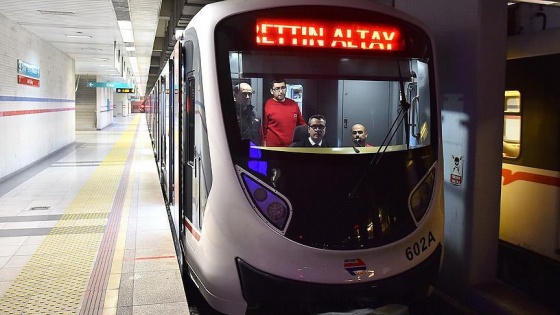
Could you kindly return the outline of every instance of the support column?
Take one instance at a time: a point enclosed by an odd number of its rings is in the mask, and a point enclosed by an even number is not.
[[[424,22],[436,39],[440,99],[442,103],[443,143],[445,191],[445,256],[438,289],[466,303],[477,285],[496,282],[501,178],[502,138],[507,30],[507,0],[432,0],[428,1],[408,0],[395,0],[395,7],[416,17]],[[459,181],[451,182],[451,172],[459,174]]]

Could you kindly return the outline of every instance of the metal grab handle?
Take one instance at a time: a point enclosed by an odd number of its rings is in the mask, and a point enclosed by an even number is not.
[[[411,116],[412,135],[414,138],[418,140],[420,136],[419,119],[418,112],[419,100],[419,96],[417,95],[415,96],[414,96],[411,102],[412,113]]]

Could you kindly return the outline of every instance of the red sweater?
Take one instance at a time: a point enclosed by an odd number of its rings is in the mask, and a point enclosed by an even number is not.
[[[288,146],[292,143],[293,131],[297,125],[306,125],[297,103],[291,99],[285,98],[284,102],[279,102],[272,98],[267,100],[264,107],[263,122],[263,144],[267,146]]]

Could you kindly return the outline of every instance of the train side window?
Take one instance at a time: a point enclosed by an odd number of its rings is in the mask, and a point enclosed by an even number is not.
[[[519,157],[521,146],[521,128],[522,124],[521,107],[521,96],[519,91],[505,91],[504,112],[503,144],[503,158],[514,159]]]

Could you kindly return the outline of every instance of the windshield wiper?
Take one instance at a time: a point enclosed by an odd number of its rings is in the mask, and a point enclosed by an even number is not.
[[[398,72],[399,76],[400,100],[397,116],[390,127],[376,153],[370,162],[355,186],[349,194],[349,198],[357,198],[356,194],[363,182],[368,172],[377,166],[382,156],[386,151],[389,145],[398,131],[404,120],[404,122],[406,129],[407,148],[408,150],[410,141],[408,136],[409,132],[408,123],[408,112],[411,106],[411,105],[406,99],[404,88],[404,79],[401,72],[400,63],[397,61]]]

